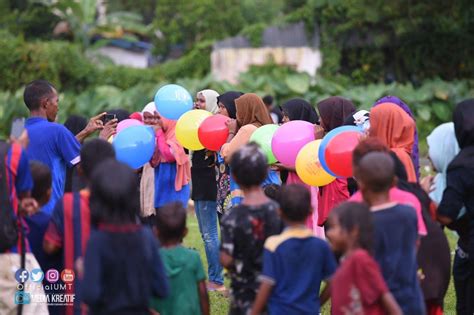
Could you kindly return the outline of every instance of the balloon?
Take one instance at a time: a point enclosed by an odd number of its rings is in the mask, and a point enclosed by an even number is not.
[[[342,132],[347,131],[358,131],[362,132],[362,129],[360,127],[352,126],[342,126],[332,130],[327,134],[326,134],[322,140],[321,144],[318,151],[318,157],[321,164],[324,170],[328,173],[333,176],[338,176],[330,170],[327,164],[325,157],[325,152],[327,145],[332,138]]]
[[[107,140],[108,142],[112,144],[114,139],[114,135],[111,135]]]
[[[201,144],[207,149],[213,151],[219,151],[221,147],[226,141],[228,137],[229,131],[226,123],[229,119],[228,117],[221,115],[214,115],[209,117],[208,117],[203,121],[198,130],[198,138]]]
[[[186,113],[180,117],[176,125],[176,137],[179,143],[184,147],[190,150],[197,151],[205,148],[199,140],[198,134],[198,130],[202,122],[208,117],[212,115],[210,112],[203,110],[193,110]]]
[[[266,155],[269,164],[273,164],[277,162],[277,160],[272,150],[272,139],[279,126],[274,124],[269,124],[260,127],[254,131],[250,138],[250,142],[254,142],[257,143]]]
[[[134,126],[142,126],[143,124],[143,123],[135,119],[127,119],[120,121],[117,126],[117,133],[129,127]]]
[[[162,87],[158,90],[155,96],[154,101],[155,102],[157,111],[164,117],[173,120],[177,120],[185,113],[193,109],[193,103],[192,98],[188,91],[182,87],[178,85],[173,84],[169,84]]]
[[[296,171],[299,178],[305,183],[311,186],[324,186],[330,183],[335,180],[335,177],[330,175],[323,169],[319,160],[313,153],[318,151],[322,140],[315,140],[305,145],[300,151],[297,156],[296,161]]]
[[[113,142],[113,146],[115,150],[117,160],[127,164],[132,168],[137,169],[141,167],[151,159],[155,149],[155,138],[154,133],[151,133],[148,126],[133,126],[124,130],[115,136]]]
[[[315,140],[314,133],[314,125],[308,122],[299,120],[295,120],[284,124],[276,131],[272,139],[272,150],[278,161],[287,166],[294,167],[297,155],[299,151],[303,146],[312,141]]]
[[[340,177],[353,177],[352,162],[352,153],[354,149],[359,143],[362,136],[363,135],[361,131],[343,131],[332,138],[328,143],[324,154],[327,165],[330,170],[335,174]]]

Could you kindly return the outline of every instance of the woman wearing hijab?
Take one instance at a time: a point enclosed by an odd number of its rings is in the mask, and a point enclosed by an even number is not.
[[[435,128],[427,138],[428,150],[428,154],[432,164],[437,174],[432,180],[432,185],[434,189],[429,193],[431,199],[438,205],[441,201],[443,193],[446,187],[446,178],[448,166],[460,150],[455,134],[454,123],[451,122],[445,123]]]
[[[381,104],[388,103],[394,104],[398,106],[414,120],[416,125],[415,117],[412,112],[408,105],[399,98],[395,96],[387,96],[380,99],[374,103],[373,108]],[[418,132],[415,124],[415,130],[414,141],[411,155],[415,169],[417,179],[421,178],[420,177],[419,151],[418,142]]]
[[[146,201],[145,208],[142,208],[142,215],[149,215],[150,210],[153,214],[166,204],[172,202],[180,202],[186,208],[190,192],[189,183],[191,179],[190,164],[188,156],[177,140],[175,133],[176,121],[170,120],[160,116],[153,101],[147,105],[143,111],[144,123],[148,125],[152,125],[155,129],[156,137],[156,144],[155,151],[149,164],[154,170],[154,210],[146,208]],[[150,172],[146,164],[143,171],[141,188],[146,188],[140,192],[143,196],[148,190],[144,184],[146,182],[150,183],[151,178],[147,176]]]
[[[280,165],[279,164],[280,169],[288,172],[286,184],[300,184],[307,188],[311,195],[311,204],[313,209],[312,216],[308,217],[306,224],[308,228],[312,230],[315,236],[324,239],[324,229],[317,225],[318,221],[318,187],[307,185],[297,175],[295,168],[290,168]],[[308,102],[303,99],[292,99],[282,105],[281,109],[283,116],[283,123],[295,120],[301,120],[316,124],[319,118],[315,110]]]
[[[216,168],[217,178],[217,207],[218,215],[221,216],[230,209],[231,205],[230,188],[230,168],[225,162],[219,151],[217,154]],[[224,93],[217,98],[219,109],[218,114],[228,117],[232,119],[236,119],[236,109],[235,100],[244,94],[240,92],[231,91]]]
[[[474,314],[474,308],[474,198],[474,159],[474,99],[468,99],[458,104],[455,109],[453,115],[454,128],[460,151],[449,165],[447,171],[447,181],[446,188],[443,193],[443,196],[438,208],[438,219],[441,223],[446,225],[450,224],[459,225],[462,220],[468,221],[469,238],[466,244],[459,242],[456,256],[454,264],[454,278],[462,281],[456,281],[457,309],[458,314]],[[467,261],[463,262],[456,258],[461,253],[465,254]],[[464,206],[466,209],[466,215],[458,218]]]
[[[325,99],[317,104],[320,117],[320,128],[325,133],[343,125],[346,118],[355,113],[356,109],[352,102],[341,97],[336,96]],[[347,179],[343,178],[338,178],[334,181],[326,186],[320,188],[320,196],[318,206],[318,225],[323,226],[331,210],[335,207],[349,198],[349,195]],[[316,130],[316,138],[322,138],[323,135],[320,131]]]
[[[208,263],[208,277],[209,281],[206,288],[210,291],[225,291],[222,267],[219,261],[219,243],[217,219],[217,206],[216,202],[217,196],[217,186],[215,168],[215,154],[205,149],[192,152],[192,165],[191,169],[192,185],[191,199],[194,200],[195,211],[198,222],[199,229],[205,246],[205,250]],[[217,98],[219,95],[216,91],[207,89],[197,93],[194,108],[208,111],[213,114],[217,113],[218,109]]]
[[[227,123],[229,130],[229,135],[226,143],[221,147],[221,154],[225,161],[229,164],[232,154],[249,142],[251,136],[257,128],[268,124],[272,124],[271,118],[262,99],[257,95],[252,93],[248,93],[241,96],[235,100],[236,108],[236,119],[230,119]],[[233,206],[239,204],[242,200],[243,195],[237,184],[231,179],[231,205]],[[280,181],[275,171],[270,171],[262,186],[265,186],[269,184],[280,184]]]
[[[411,154],[413,147],[415,130],[416,128],[414,120],[399,107],[391,103],[384,103],[373,108],[370,113],[370,123],[369,136],[377,138],[392,151],[396,154],[405,167],[409,182],[416,183],[417,179],[415,170]]]
[[[448,258],[439,254],[445,254],[445,234],[440,235],[433,233],[433,218],[424,216],[428,232],[428,236],[421,239],[421,244],[419,252],[419,262],[425,273],[427,281],[422,281],[422,287],[425,296],[425,300],[430,300],[427,304],[428,314],[442,314],[443,299],[449,282],[450,256],[448,246]],[[422,185],[424,185],[425,194],[428,193],[435,213],[435,208],[441,201],[443,193],[446,187],[446,175],[449,164],[459,152],[459,146],[456,139],[454,125],[451,121],[435,128],[427,138],[427,143],[429,147],[428,154],[433,166],[438,174],[434,178],[430,176],[422,180]],[[456,292],[464,286],[465,277],[458,278],[456,271],[459,266],[468,265],[468,260],[465,256],[463,250],[457,250],[454,259],[453,273]],[[460,236],[458,243],[458,248],[465,248],[469,238],[468,231],[457,230]],[[430,273],[434,274],[434,282],[430,278]],[[441,230],[438,225],[436,232]],[[438,313],[434,312],[438,309]],[[465,210],[462,211],[464,215]]]

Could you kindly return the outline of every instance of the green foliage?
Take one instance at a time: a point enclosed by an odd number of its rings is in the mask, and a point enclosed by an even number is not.
[[[436,1],[422,2],[370,0],[293,0],[287,2],[286,13],[286,20],[290,22],[302,21],[306,23],[308,31],[313,31],[317,22],[321,35],[321,49],[323,53],[323,74],[328,77],[337,74],[349,75],[354,83],[361,84],[372,82],[379,82],[389,77],[393,77],[398,81],[416,81],[439,76],[447,81],[457,78],[471,78],[474,71],[474,62],[471,57],[474,52],[474,34],[472,30],[474,26],[474,6],[467,0],[448,2]]]
[[[27,83],[35,79],[42,78],[46,78],[63,88],[70,89],[80,89],[92,83],[94,76],[89,75],[94,72],[94,67],[83,55],[78,47],[65,42],[53,41],[55,42],[26,42],[21,38],[15,37],[1,32],[0,37],[0,73],[2,79],[0,82],[0,89],[5,90],[15,90]]]
[[[97,15],[98,0],[83,0],[79,1],[73,0],[63,0],[59,1],[45,0],[35,0],[49,7],[50,11],[57,15],[60,20],[67,22],[69,29],[72,33],[75,43],[79,44],[82,49],[86,50],[91,47],[91,38],[95,35],[103,35],[106,37],[115,37],[124,37],[123,30],[144,36],[148,35],[150,28],[144,25],[142,20],[142,16],[136,13],[130,12],[118,11],[106,14],[104,21],[99,21]],[[135,39],[132,35],[128,35],[130,39]]]
[[[14,34],[22,34],[25,38],[32,39],[45,39],[50,38],[53,30],[55,26],[59,21],[58,17],[51,13],[49,8],[39,3],[27,3],[22,10],[16,9],[10,10],[10,6],[5,3],[9,1],[2,1],[4,5],[0,4],[0,26],[5,29]]]
[[[239,0],[203,0],[199,1],[177,0],[161,0],[157,6],[154,26],[159,29],[163,36],[155,42],[156,52],[160,54],[167,54],[171,46],[181,45],[187,50],[192,49],[195,44],[205,40],[216,40],[237,34],[242,28],[245,23],[239,4]]]
[[[173,80],[184,77],[205,77],[209,72],[211,67],[210,62],[210,57],[212,49],[212,41],[206,40],[208,41],[202,41],[194,46],[186,55],[178,59],[169,61],[160,65],[160,68],[168,80]]]
[[[252,47],[258,47],[261,45],[262,41],[262,36],[264,31],[267,27],[267,24],[263,23],[259,23],[255,24],[252,24],[242,29],[241,33],[239,34],[245,37],[249,40]]]

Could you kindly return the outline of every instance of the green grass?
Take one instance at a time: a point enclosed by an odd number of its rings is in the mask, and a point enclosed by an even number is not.
[[[200,235],[196,218],[194,213],[189,213],[187,224],[189,230],[188,234],[184,241],[184,245],[198,250],[200,254],[205,269],[207,272],[207,262],[203,243]],[[229,302],[227,298],[218,293],[210,292],[211,314],[214,315],[222,315],[227,314]],[[447,293],[445,297],[445,305],[444,314],[448,315],[455,314],[455,295],[452,278],[451,276],[451,282]],[[456,239],[452,232],[448,231],[446,232],[449,241],[451,250],[454,251]],[[330,310],[329,305],[326,305],[326,307],[322,308],[321,313],[325,315],[330,315]],[[229,288],[229,280],[225,279],[225,285]]]

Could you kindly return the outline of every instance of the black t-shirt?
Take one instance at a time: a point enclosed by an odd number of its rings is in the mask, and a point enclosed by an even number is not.
[[[215,154],[206,150],[201,150],[192,152],[192,165],[191,169],[192,185],[192,193],[191,198],[196,201],[216,201],[217,197],[217,183],[215,167]]]
[[[241,204],[230,209],[223,217],[221,223],[221,249],[234,258],[234,267],[230,272],[234,306],[244,307],[254,301],[259,284],[257,278],[262,269],[263,259],[263,249],[265,241],[269,236],[279,234],[282,230],[282,223],[278,214],[278,204],[272,201],[258,206],[249,206]]]

